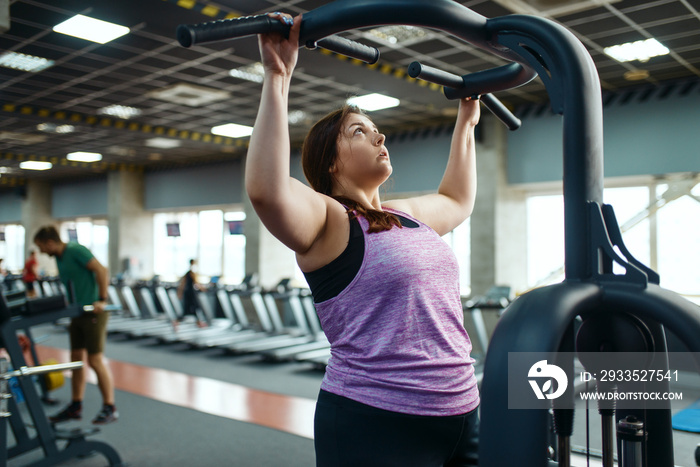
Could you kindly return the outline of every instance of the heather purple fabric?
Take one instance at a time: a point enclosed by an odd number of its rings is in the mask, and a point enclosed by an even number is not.
[[[418,228],[397,228],[368,235],[366,218],[359,217],[364,232],[365,252],[361,269],[347,288],[334,298],[315,304],[325,334],[331,343],[331,357],[321,386],[323,390],[375,407],[396,412],[418,415],[445,416],[463,414],[476,408],[479,403],[479,393],[470,355],[472,345],[463,325],[463,315],[459,291],[459,277],[457,261],[451,249],[431,228],[417,220]],[[394,211],[402,216],[413,219],[406,214]]]

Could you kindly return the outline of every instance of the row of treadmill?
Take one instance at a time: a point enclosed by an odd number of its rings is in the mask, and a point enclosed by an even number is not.
[[[239,287],[212,287],[196,292],[197,316],[183,316],[182,302],[174,285],[163,284],[121,285],[109,285],[109,301],[118,311],[113,313],[108,324],[108,333],[119,333],[135,338],[154,338],[165,343],[185,343],[194,348],[219,348],[235,354],[256,353],[269,360],[310,362],[323,369],[330,358],[330,345],[321,328],[311,296],[303,289],[289,288],[286,279],[272,290],[263,290],[258,287],[248,286],[246,281]]]
[[[211,283],[205,289],[196,291],[196,316],[183,316],[183,301],[178,296],[177,283],[165,283],[157,280],[132,283],[114,282],[108,290],[112,313],[108,326],[108,333],[125,335],[134,338],[154,338],[165,343],[185,343],[194,348],[220,348],[235,354],[256,353],[269,360],[309,362],[321,369],[325,368],[330,357],[330,345],[321,328],[309,289],[290,287],[289,279],[284,279],[272,289],[266,290],[257,285],[255,276],[251,275],[235,286],[224,286]],[[483,296],[473,297],[464,304],[465,324],[474,345],[473,356],[480,362],[486,354],[491,334],[499,317],[510,301],[511,287],[494,286]],[[58,279],[40,281],[34,287],[39,296],[65,294],[65,289]],[[21,281],[17,280],[15,286],[23,288]]]

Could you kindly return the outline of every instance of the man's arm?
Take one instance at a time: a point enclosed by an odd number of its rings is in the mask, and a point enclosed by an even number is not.
[[[98,288],[99,299],[93,304],[95,312],[103,312],[108,294],[109,276],[109,271],[94,257],[86,264],[86,268],[94,273],[97,282]]]

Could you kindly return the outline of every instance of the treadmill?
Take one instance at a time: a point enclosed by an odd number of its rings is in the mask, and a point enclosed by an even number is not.
[[[330,348],[330,344],[322,330],[311,295],[301,295],[300,300],[310,331],[317,338],[309,342],[305,342],[287,347],[277,348],[266,350],[261,352],[264,357],[268,359],[281,361],[290,360],[295,360],[297,355],[305,352],[316,351]]]

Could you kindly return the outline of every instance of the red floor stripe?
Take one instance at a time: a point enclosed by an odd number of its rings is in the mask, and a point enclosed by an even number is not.
[[[307,438],[313,438],[313,419],[315,404],[313,400],[256,390],[239,385],[202,377],[193,376],[177,372],[107,359],[113,375],[116,389],[174,405],[189,408],[205,413],[276,429]],[[40,361],[53,358],[60,362],[68,362],[71,356],[68,350],[44,346],[36,346]],[[96,379],[92,371],[88,371],[87,382],[96,383]]]

